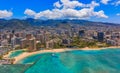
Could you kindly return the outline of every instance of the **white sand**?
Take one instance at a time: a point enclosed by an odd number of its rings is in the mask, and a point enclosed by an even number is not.
[[[99,50],[111,48],[120,48],[120,46],[115,47],[117,46],[110,46],[112,47],[100,48],[95,48],[91,49],[93,48],[87,48],[89,47],[84,48],[72,49],[68,48],[56,49],[47,50],[43,50],[32,52],[25,52],[18,56],[14,57],[15,60],[14,63],[15,64],[19,61],[26,57],[30,56],[31,55],[42,53],[51,52],[55,53],[56,52],[62,52],[66,51],[79,50]],[[4,56],[5,57],[7,57],[11,54],[12,50],[10,53]]]
[[[68,50],[66,49],[54,49],[52,50],[44,50],[33,52],[25,52],[20,55],[16,57],[13,58],[15,59],[14,64],[15,64],[19,61],[26,57],[30,56],[31,55],[42,53],[51,52],[63,52]]]

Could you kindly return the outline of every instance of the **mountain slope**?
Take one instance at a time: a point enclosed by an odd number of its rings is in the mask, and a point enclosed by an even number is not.
[[[85,20],[37,20],[30,18],[24,20],[16,19],[7,20],[3,19],[0,19],[0,29],[2,29],[6,28],[7,30],[7,28],[12,29],[25,29],[25,28],[37,26],[37,27],[42,26],[58,26],[62,24],[63,25],[68,25],[66,24],[74,25],[89,26],[120,26],[119,24],[110,23],[96,22],[89,21]]]

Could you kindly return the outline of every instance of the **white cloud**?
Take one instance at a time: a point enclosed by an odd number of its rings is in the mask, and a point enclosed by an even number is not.
[[[58,1],[59,2],[55,2],[54,5],[55,7],[60,8],[61,6],[60,2]]]
[[[4,10],[0,10],[0,18],[7,18],[12,16],[14,14],[10,11]]]
[[[84,4],[79,2],[75,0],[72,1],[68,0],[61,0],[61,4],[62,2],[61,6],[62,5],[64,9],[69,8],[71,8],[82,7],[86,6]]]
[[[30,15],[28,16],[33,16],[37,13],[36,12],[30,9],[26,9],[24,13],[25,14]]]
[[[118,16],[120,16],[120,13],[115,14]]]
[[[105,15],[103,10],[97,11],[94,10],[95,7],[100,5],[98,4],[100,3],[97,3],[93,1],[89,4],[84,4],[76,0],[71,0],[73,1],[69,0],[61,0],[56,2],[55,1],[54,6],[55,8],[51,10],[48,10],[42,11],[38,13],[37,13],[34,11],[30,9],[26,9],[24,13],[25,14],[30,16],[34,16],[35,19],[43,18],[48,19],[84,19],[92,17],[107,18],[109,17]]]
[[[108,18],[108,16],[104,14],[104,11],[102,9],[101,11],[95,12],[96,16],[100,18]]]
[[[109,4],[107,3],[111,0],[101,0],[101,3],[105,4]]]
[[[118,2],[115,2],[116,7],[117,6],[120,5],[120,0],[116,1]]]
[[[69,0],[61,0],[61,5],[59,1],[55,2],[54,5],[55,6],[59,8],[62,7],[64,9],[73,8],[80,7],[78,8],[83,7],[93,7],[94,9],[95,6],[99,6],[99,3],[97,3],[93,1],[89,4],[84,4],[76,0],[71,0],[73,1]]]

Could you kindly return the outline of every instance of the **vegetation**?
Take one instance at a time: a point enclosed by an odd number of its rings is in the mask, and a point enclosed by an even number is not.
[[[37,43],[36,46],[37,49],[41,48],[41,43]]]
[[[53,47],[54,48],[58,48],[56,49],[61,48],[65,48],[65,46],[60,43],[55,43]]]
[[[45,48],[45,44],[43,43],[44,44],[38,43],[37,42],[36,47],[37,49],[44,48]]]
[[[2,29],[6,28],[13,29],[19,29],[32,28],[36,27],[35,28],[37,27],[38,28],[37,26],[55,26],[63,28],[69,27],[70,26],[65,24],[74,24],[75,25],[76,24],[88,26],[92,26],[90,25],[94,26],[109,25],[115,25],[119,26],[119,24],[106,23],[98,22],[100,23],[96,22],[98,23],[94,22],[85,20],[45,20],[47,21],[42,20],[38,20],[30,18],[24,20],[14,19],[9,20],[1,19],[0,20],[0,28]],[[100,25],[97,25],[98,24]]]
[[[20,46],[16,46],[15,49],[17,50],[22,48]]]
[[[72,41],[71,46],[74,46],[80,48],[88,47],[91,48],[95,48],[108,47],[109,45],[105,43],[101,43],[95,40],[89,40],[77,37],[76,37],[74,38],[73,39],[73,43]]]
[[[0,61],[3,57],[4,56],[0,56]]]

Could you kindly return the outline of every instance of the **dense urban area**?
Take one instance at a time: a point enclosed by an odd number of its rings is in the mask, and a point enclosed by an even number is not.
[[[7,54],[9,51],[17,49],[23,49],[27,48],[29,52],[46,49],[51,49],[66,48],[70,48],[75,49],[73,48],[78,48],[78,49],[86,47],[93,48],[97,48],[113,46],[120,46],[120,26],[116,26],[112,24],[113,25],[109,25],[109,23],[104,24],[98,23],[93,23],[94,25],[86,23],[88,25],[85,25],[85,21],[80,24],[81,23],[76,23],[75,25],[72,21],[72,24],[69,20],[69,23],[64,21],[65,22],[61,21],[60,23],[54,26],[53,27],[51,22],[51,26],[36,26],[32,28],[33,27],[27,27],[23,29],[11,28],[6,28],[0,29],[0,58],[1,64],[3,61],[3,64],[7,64],[12,63],[10,62],[14,60],[12,59],[2,59],[3,55]],[[15,26],[13,25],[12,25],[13,27]],[[15,27],[17,24],[16,22],[16,24]],[[78,20],[77,22],[79,22]]]

